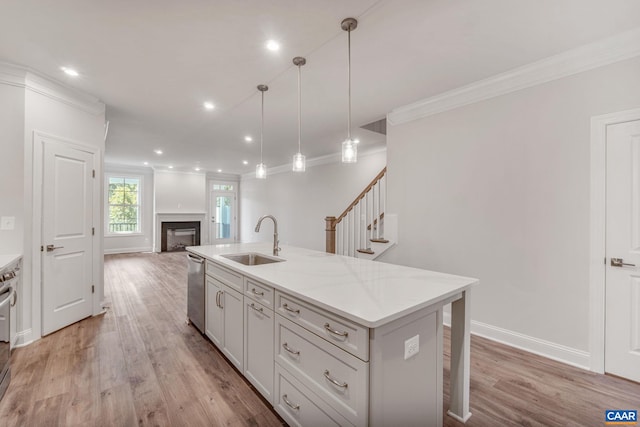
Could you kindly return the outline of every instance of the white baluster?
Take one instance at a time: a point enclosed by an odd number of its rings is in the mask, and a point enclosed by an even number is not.
[[[355,218],[354,227],[354,256],[357,256],[357,251],[360,247],[360,232],[361,230],[360,219],[361,201],[357,201],[359,202],[354,206],[354,214]]]
[[[381,196],[382,208],[381,213],[385,215],[386,215],[386,198],[387,194],[386,191],[387,189],[386,172],[381,179]],[[384,230],[382,227],[381,235],[384,236]]]
[[[341,254],[342,246],[342,221],[340,221],[336,226],[336,254]]]

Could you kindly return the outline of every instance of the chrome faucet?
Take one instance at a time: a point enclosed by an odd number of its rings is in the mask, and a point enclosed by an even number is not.
[[[279,246],[278,233],[278,228],[277,221],[275,217],[271,215],[265,215],[261,217],[260,217],[255,228],[255,232],[259,232],[262,221],[266,218],[269,218],[273,220],[274,224],[274,239],[273,254],[274,256],[278,256],[280,250]]]

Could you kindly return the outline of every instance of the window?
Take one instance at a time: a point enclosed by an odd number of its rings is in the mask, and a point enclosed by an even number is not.
[[[233,184],[213,184],[213,190],[216,191],[233,191],[234,187]]]
[[[108,197],[107,228],[107,234],[129,234],[141,232],[140,216],[141,208],[141,177],[111,175],[107,177],[108,183]]]

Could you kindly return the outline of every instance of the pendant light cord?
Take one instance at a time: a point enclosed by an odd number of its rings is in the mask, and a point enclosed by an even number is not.
[[[301,65],[298,65],[298,146],[299,148],[298,153],[301,153]]]
[[[351,40],[350,36],[351,30],[350,28],[348,31],[348,140],[351,140]]]
[[[261,142],[260,146],[261,152],[261,160],[260,162],[262,165],[263,161],[263,140],[264,120],[264,91],[261,91]]]

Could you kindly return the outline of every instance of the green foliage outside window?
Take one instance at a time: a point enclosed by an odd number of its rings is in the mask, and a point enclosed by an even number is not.
[[[108,182],[108,201],[109,233],[127,233],[140,232],[140,178],[116,177],[109,177]]]

